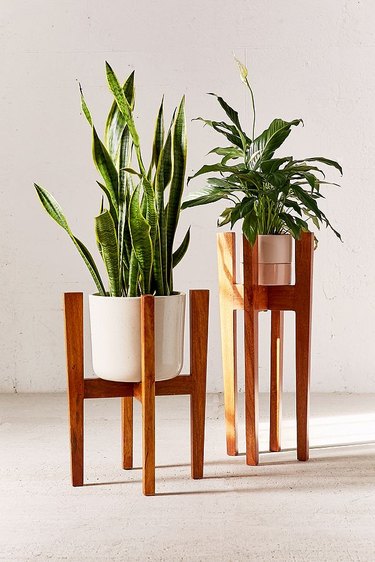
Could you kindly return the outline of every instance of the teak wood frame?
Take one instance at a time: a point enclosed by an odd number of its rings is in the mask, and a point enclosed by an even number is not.
[[[122,441],[123,469],[133,469],[133,398],[138,399],[142,405],[143,494],[148,495],[155,495],[155,396],[168,395],[190,395],[191,437],[191,476],[195,479],[203,478],[206,390],[209,296],[209,290],[192,290],[189,295],[190,309],[190,374],[177,376],[169,380],[155,382],[154,305],[154,296],[146,295],[141,297],[141,350],[142,364],[141,383],[125,383],[108,381],[98,378],[84,378],[83,293],[64,293],[69,410],[71,449],[71,470],[73,486],[83,486],[84,480],[84,399],[122,397]]]
[[[260,311],[271,310],[270,428],[270,451],[277,451],[281,450],[280,437],[281,403],[283,360],[283,335],[284,311],[296,311],[296,403],[297,425],[297,460],[306,461],[309,457],[308,425],[312,297],[312,276],[314,237],[312,233],[306,231],[295,244],[295,284],[282,286],[262,286],[258,284],[258,242],[251,246],[243,236],[243,284],[236,283],[236,240],[233,231],[217,234],[219,285],[221,330],[227,451],[228,455],[238,455],[237,432],[237,356],[236,311],[244,309],[245,389],[246,451],[246,461],[248,465],[257,465],[259,461],[258,432],[258,315]]]

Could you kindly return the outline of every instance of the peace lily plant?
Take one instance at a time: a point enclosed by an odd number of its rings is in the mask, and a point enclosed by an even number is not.
[[[187,251],[190,234],[188,229],[180,246],[174,251],[174,245],[185,181],[187,145],[185,125],[185,103],[184,96],[174,113],[168,129],[164,131],[164,112],[162,99],[156,121],[150,165],[145,165],[134,117],[135,93],[133,71],[121,87],[112,67],[106,62],[107,81],[114,98],[106,122],[103,141],[99,137],[81,89],[81,103],[83,112],[92,130],[92,152],[94,163],[102,179],[97,182],[102,194],[100,209],[94,221],[97,246],[107,274],[108,285],[103,281],[95,261],[88,249],[72,232],[59,204],[47,190],[35,183],[35,188],[42,204],[50,216],[67,232],[88,268],[97,288],[97,295],[90,297],[90,308],[94,371],[101,377],[116,380],[140,380],[140,345],[134,338],[139,338],[140,298],[110,298],[115,297],[138,297],[143,294],[152,294],[161,299],[155,303],[155,329],[161,337],[169,339],[176,352],[176,359],[169,357],[167,366],[161,353],[156,352],[156,378],[175,376],[181,368],[182,356],[185,295],[175,293],[173,283],[173,269],[181,260]]]
[[[333,167],[342,172],[341,166],[335,161],[322,157],[315,157],[296,159],[291,156],[274,157],[275,153],[289,136],[292,128],[302,123],[301,119],[287,121],[277,118],[257,137],[255,132],[256,112],[253,90],[248,79],[248,70],[241,62],[237,61],[242,79],[249,93],[253,115],[251,132],[246,132],[241,124],[238,113],[220,96],[213,94],[230,121],[214,121],[198,118],[223,136],[227,142],[225,146],[216,147],[208,153],[222,157],[217,163],[203,165],[188,181],[199,176],[216,173],[208,178],[204,187],[188,196],[182,207],[187,208],[224,200],[231,204],[223,210],[218,220],[218,227],[229,224],[231,228],[241,219],[243,234],[252,246],[258,237],[273,236],[262,241],[268,244],[287,244],[290,249],[287,253],[291,257],[291,236],[298,239],[303,231],[308,231],[311,223],[319,229],[322,223],[331,229],[341,239],[340,234],[333,228],[324,212],[319,208],[319,202],[322,197],[321,186],[326,184],[337,185],[325,180],[325,175],[318,165],[322,164]]]

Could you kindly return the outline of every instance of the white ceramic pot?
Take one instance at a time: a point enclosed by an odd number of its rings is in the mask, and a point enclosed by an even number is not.
[[[258,235],[258,281],[259,285],[287,285],[291,284],[292,268],[292,236],[288,234],[282,235]]]
[[[103,379],[124,382],[141,382],[141,297],[105,297],[97,295],[89,295],[89,301],[93,368],[96,375]],[[165,380],[175,377],[181,372],[183,361],[185,313],[185,305],[186,297],[184,292],[169,296],[155,296],[155,380]]]

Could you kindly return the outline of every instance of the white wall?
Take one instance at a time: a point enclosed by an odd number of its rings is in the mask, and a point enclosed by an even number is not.
[[[80,114],[77,80],[82,82],[95,119],[101,129],[110,99],[104,76],[104,59],[108,59],[121,77],[136,69],[139,126],[144,144],[148,143],[160,97],[165,92],[169,110],[186,92],[189,123],[189,174],[204,162],[206,152],[220,142],[214,133],[189,119],[198,115],[219,117],[214,99],[204,94],[211,91],[220,93],[250,121],[249,104],[232,59],[232,51],[247,62],[258,105],[258,127],[265,127],[273,117],[304,118],[305,127],[294,130],[284,149],[296,156],[326,155],[342,162],[345,172],[341,189],[327,188],[326,211],[343,235],[343,246],[330,233],[322,232],[315,263],[312,389],[316,391],[375,391],[375,373],[372,346],[375,338],[374,239],[373,233],[375,124],[373,63],[375,54],[375,4],[356,0],[280,1],[255,0],[249,1],[205,0],[147,2],[54,0],[2,0],[0,30],[1,73],[0,260],[2,287],[0,294],[0,391],[58,391],[65,388],[64,352],[61,296],[64,291],[93,289],[88,273],[68,238],[42,211],[32,188],[33,180],[50,189],[63,206],[75,232],[95,251],[92,225],[100,200],[91,159],[89,129]],[[176,272],[177,288],[208,287],[211,291],[209,391],[222,390],[215,248],[216,220],[221,204],[184,212],[182,226],[193,224],[190,254]],[[261,387],[267,388],[267,320],[263,318],[261,348]],[[293,389],[293,354],[286,352],[286,389]],[[287,320],[287,344],[293,345],[292,318]]]

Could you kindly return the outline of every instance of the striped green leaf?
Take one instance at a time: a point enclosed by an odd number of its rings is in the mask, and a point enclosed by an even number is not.
[[[187,145],[185,123],[185,99],[183,96],[177,111],[172,131],[172,156],[173,160],[172,175],[168,204],[166,224],[167,250],[167,273],[169,281],[169,290],[173,291],[172,282],[172,265],[173,245],[181,207],[181,202],[185,181],[185,177],[187,150]]]
[[[95,217],[95,230],[97,242],[101,249],[101,254],[107,271],[109,282],[110,296],[121,296],[120,272],[119,263],[119,256],[116,229],[114,222],[111,215],[108,210],[104,210],[101,214]]]
[[[116,162],[117,160],[120,142],[126,123],[125,119],[118,107],[116,100],[114,100],[107,118],[105,129],[104,142],[111,157]],[[122,89],[127,100],[132,110],[134,107],[135,98],[134,81],[134,70],[127,79]]]
[[[80,82],[79,85],[81,101],[81,108],[83,113],[87,120],[91,127],[92,125],[93,127],[93,123],[92,119],[91,114],[85,100],[82,88]]]
[[[95,129],[93,126],[92,154],[94,162],[104,181],[108,198],[118,215],[118,175],[114,164],[106,148],[99,138]]]
[[[159,110],[155,127],[152,157],[152,164],[157,168],[159,160],[160,155],[163,147],[164,137],[164,127],[163,106],[164,98],[162,98],[161,104]]]
[[[132,245],[140,270],[141,278],[140,278],[142,293],[146,294],[150,293],[151,285],[151,279],[153,259],[153,246],[150,233],[151,229],[150,225],[142,214],[140,201],[141,185],[140,183],[132,194],[129,207],[129,222]]]
[[[51,217],[54,220],[67,232],[83,259],[94,281],[100,295],[106,295],[105,289],[98,270],[93,258],[86,246],[77,238],[73,234],[64,215],[61,207],[51,194],[46,190],[35,183],[34,186],[41,203],[47,212]]]
[[[178,265],[185,255],[187,251],[190,241],[190,227],[189,227],[182,242],[178,248],[173,254],[173,267],[175,267]]]

